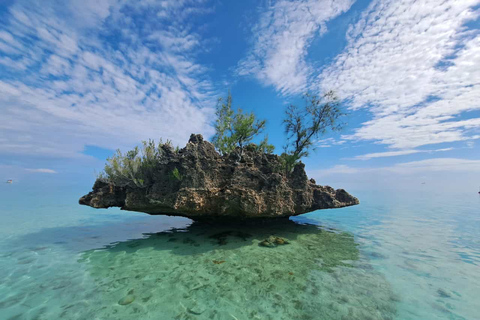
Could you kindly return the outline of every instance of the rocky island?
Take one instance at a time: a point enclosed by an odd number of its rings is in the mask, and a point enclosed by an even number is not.
[[[342,189],[334,189],[328,186],[320,186],[312,179],[308,179],[302,162],[297,163],[291,173],[287,174],[282,168],[281,158],[277,155],[262,152],[253,144],[237,149],[227,154],[219,154],[212,143],[205,141],[201,135],[192,134],[185,148],[176,150],[169,144],[164,144],[159,147],[162,155],[154,167],[150,179],[134,185],[117,185],[101,177],[97,179],[91,192],[80,198],[79,203],[96,208],[119,207],[124,210],[143,212],[154,215],[170,215],[187,217],[194,220],[208,221],[225,220],[249,220],[261,218],[285,218],[321,209],[338,208],[359,204],[359,200]]]

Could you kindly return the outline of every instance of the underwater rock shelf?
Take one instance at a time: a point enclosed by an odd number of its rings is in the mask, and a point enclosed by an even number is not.
[[[285,218],[321,209],[338,208],[359,204],[359,200],[342,189],[336,190],[328,186],[317,185],[314,179],[308,179],[303,163],[296,164],[292,173],[287,175],[282,169],[280,156],[260,152],[252,145],[223,156],[218,153],[210,142],[205,141],[201,135],[192,134],[186,147],[176,152],[167,144],[162,146],[165,157],[154,174],[149,185],[141,188],[122,187],[97,179],[91,192],[80,199],[80,204],[98,208],[119,207],[124,210],[137,211],[155,215],[167,215],[182,216],[197,220],[210,221]],[[178,177],[172,177],[172,172],[176,172]]]

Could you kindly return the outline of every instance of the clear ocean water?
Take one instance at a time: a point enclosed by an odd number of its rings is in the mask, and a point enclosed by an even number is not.
[[[286,223],[263,226],[204,226],[183,218],[152,216],[113,209],[99,210],[77,205],[78,198],[89,190],[89,186],[63,187],[14,185],[0,185],[0,319],[306,319],[480,319],[480,197],[476,192],[438,192],[427,188],[409,192],[350,190],[362,201],[359,206],[341,209],[319,211],[297,217]],[[287,238],[289,244],[271,248],[260,247],[258,242],[272,235]]]

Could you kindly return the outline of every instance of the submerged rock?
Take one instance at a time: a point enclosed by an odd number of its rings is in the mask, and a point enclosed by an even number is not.
[[[284,245],[289,244],[289,241],[286,239],[281,237],[271,236],[264,240],[259,243],[260,246],[269,247],[275,247],[279,245]]]
[[[144,212],[150,214],[183,216],[196,220],[230,220],[260,218],[284,218],[322,209],[345,207],[358,204],[359,200],[340,188],[336,190],[328,186],[320,186],[306,175],[303,162],[296,165],[292,173],[287,175],[283,172],[279,155],[261,153],[250,145],[242,151],[238,149],[230,154],[221,156],[210,142],[205,141],[201,135],[192,134],[186,147],[176,152],[166,152],[168,158],[159,165],[150,185],[143,188],[120,187],[100,180],[96,181],[91,192],[79,200],[80,204],[97,208],[120,207],[124,210]],[[176,178],[171,176],[174,171],[178,173]]]
[[[437,293],[440,297],[445,298],[451,298],[451,294],[447,291],[445,289],[439,288],[437,291]]]
[[[259,245],[265,247],[275,247],[277,246],[273,243],[268,241],[268,240],[264,240],[260,242]]]
[[[130,294],[126,296],[119,300],[118,303],[120,305],[127,305],[131,303],[135,300],[135,296]]]

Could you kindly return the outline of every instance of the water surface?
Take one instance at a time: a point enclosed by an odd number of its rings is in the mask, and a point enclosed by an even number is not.
[[[85,189],[74,187],[69,188],[27,187],[16,184],[1,186],[0,209],[2,220],[0,229],[0,318],[11,319],[244,319],[478,319],[480,287],[480,238],[479,197],[475,194],[438,193],[433,191],[401,192],[357,192],[362,205],[343,209],[318,211],[295,218],[288,222],[254,226],[214,226],[195,223],[183,218],[152,216],[113,209],[99,210],[78,206],[75,202]],[[259,246],[260,242],[272,235],[287,239],[289,244],[268,248]]]

